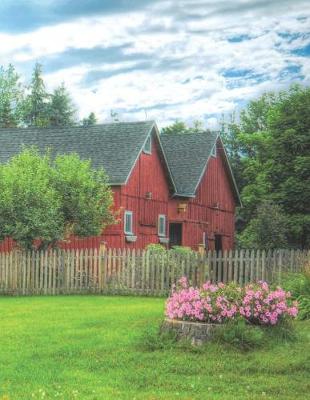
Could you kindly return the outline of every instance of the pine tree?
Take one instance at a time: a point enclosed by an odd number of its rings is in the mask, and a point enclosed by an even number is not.
[[[21,111],[23,99],[23,88],[20,82],[20,78],[15,69],[12,65],[9,65],[7,69],[0,67],[0,127],[14,127],[21,123]]]
[[[32,126],[43,127],[49,125],[49,107],[48,103],[49,97],[48,93],[46,91],[44,83],[42,76],[42,67],[40,63],[36,63],[32,76],[30,87],[30,93],[26,99],[25,104],[24,117],[24,121],[27,125]]]
[[[49,113],[50,123],[51,126],[69,126],[75,124],[75,118],[74,118],[76,111],[71,98],[63,83],[57,88],[56,88],[51,96],[51,101],[49,109]]]

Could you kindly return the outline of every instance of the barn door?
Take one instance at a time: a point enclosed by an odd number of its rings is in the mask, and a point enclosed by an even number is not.
[[[169,246],[171,247],[176,245],[181,246],[182,244],[182,223],[170,223],[169,226]]]

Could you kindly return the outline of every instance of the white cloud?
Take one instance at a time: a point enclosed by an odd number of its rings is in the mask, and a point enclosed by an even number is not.
[[[111,109],[119,111],[124,119],[136,119],[153,118],[164,124],[176,118],[187,120],[202,118],[211,126],[216,126],[216,115],[233,111],[240,101],[247,101],[265,91],[289,85],[294,77],[289,71],[280,78],[280,72],[291,65],[301,65],[300,73],[306,77],[304,82],[309,84],[309,58],[299,56],[291,51],[304,47],[309,41],[309,30],[307,21],[299,17],[310,16],[310,8],[305,1],[273,1],[269,3],[257,1],[214,2],[210,1],[179,1],[175,0],[156,3],[143,11],[76,19],[72,21],[38,29],[28,33],[14,34],[0,33],[0,64],[16,63],[22,71],[24,64],[40,60],[46,65],[57,57],[63,57],[63,66],[58,70],[45,74],[48,87],[52,88],[64,81],[74,97],[82,117],[94,110],[101,120],[108,118]],[[108,48],[127,45],[120,49],[119,59],[106,60],[104,55],[95,62],[91,57],[91,48]],[[74,65],[66,64],[66,51],[90,49],[89,58],[85,56]],[[86,88],[87,74],[94,71],[104,74]],[[148,61],[148,65],[138,69],[140,59]],[[246,35],[245,40],[238,41],[238,37]],[[234,70],[237,77],[230,76]]]

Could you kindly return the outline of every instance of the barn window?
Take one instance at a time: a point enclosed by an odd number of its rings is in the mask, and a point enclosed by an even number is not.
[[[158,217],[158,236],[162,236],[165,237],[166,235],[166,216],[161,214]]]
[[[125,211],[124,218],[124,230],[125,234],[132,235],[133,233],[133,212],[131,211]]]
[[[215,144],[212,149],[211,154],[212,157],[216,157],[217,155],[217,153],[216,144]]]
[[[152,148],[151,135],[149,135],[145,143],[143,148],[143,152],[147,154],[151,154]]]

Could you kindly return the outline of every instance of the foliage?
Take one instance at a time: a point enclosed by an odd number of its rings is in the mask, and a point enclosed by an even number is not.
[[[241,288],[232,283],[226,285],[222,283],[212,285],[209,281],[203,284],[201,288],[190,287],[186,277],[183,277],[179,280],[177,288],[174,289],[166,304],[166,316],[172,319],[195,321],[202,321],[212,323],[225,323],[240,317],[252,324],[259,325],[274,325],[278,324],[285,319],[295,318],[298,312],[297,306],[297,302],[290,299],[290,293],[278,288],[275,290],[271,290],[266,282],[261,282],[258,284],[251,284]]]
[[[63,83],[51,93],[47,92],[42,74],[42,65],[38,63],[34,66],[31,82],[28,86],[22,84],[19,74],[15,70],[14,66],[10,64],[7,68],[0,66],[0,128],[23,127],[31,126],[38,127],[57,127],[74,125],[76,123],[76,110],[70,95]],[[92,111],[88,117],[83,119],[80,123],[86,126],[94,125],[98,122],[95,115]]]
[[[194,254],[195,252],[195,251],[191,249],[191,248],[187,246],[183,246],[175,245],[176,246],[172,246],[171,251],[177,254],[183,255],[187,255]]]
[[[36,63],[33,71],[32,78],[30,86],[30,94],[26,97],[24,107],[24,119],[27,125],[31,126],[40,127],[44,127],[49,125],[49,107],[48,103],[49,99],[49,96],[46,90],[42,75],[42,64]]]
[[[15,68],[10,64],[6,69],[2,66],[0,66],[0,127],[3,128],[15,127],[20,123],[21,119],[22,106],[23,98],[23,92],[22,87],[19,76],[15,70]]]
[[[255,348],[262,347],[265,343],[264,331],[258,326],[253,326],[249,324],[243,319],[238,318],[235,320],[231,320],[220,329],[216,330],[215,335],[215,340],[217,340],[221,343],[225,343],[237,348],[241,350],[251,350]]]
[[[310,321],[294,321],[299,338],[288,345],[281,344],[254,349],[250,354],[212,341],[195,353],[165,342],[163,348],[151,349],[142,348],[146,326],[150,332],[149,341],[153,334],[156,341],[164,303],[163,299],[122,296],[78,296],[58,296],[0,297],[0,318],[1,330],[0,353],[0,398],[6,396],[11,400],[41,398],[38,394],[44,390],[46,400],[59,398],[69,400],[78,399],[89,400],[162,399],[176,400],[194,399],[215,400],[249,399],[253,400],[304,399],[309,385],[309,358],[310,348],[309,335]]]
[[[172,349],[175,347],[177,340],[176,334],[169,330],[161,330],[160,327],[155,326],[148,326],[143,332],[138,342],[138,348],[147,351],[151,352],[161,350],[167,350]]]
[[[51,100],[49,106],[49,121],[50,119],[49,125],[57,127],[74,125],[75,121],[75,115],[76,111],[73,105],[73,103],[68,92],[65,87],[63,83],[57,88],[56,88],[51,96]]]
[[[11,237],[23,248],[32,249],[35,239],[40,240],[42,248],[52,244],[72,233],[79,236],[98,235],[105,224],[113,222],[113,218],[111,210],[112,200],[112,194],[107,182],[107,178],[103,171],[96,171],[91,169],[90,162],[80,160],[78,156],[74,154],[56,157],[54,163],[49,154],[41,156],[35,148],[25,149],[18,155],[12,158],[9,163],[0,166],[0,238]]]
[[[202,131],[205,131],[204,126],[202,121],[198,121],[198,120],[194,121],[193,126],[187,126],[184,122],[177,120],[172,124],[170,125],[163,128],[162,127],[161,133],[166,134],[181,134],[179,135],[185,134],[198,133]]]
[[[64,226],[64,221],[61,212],[61,199],[53,184],[54,174],[50,166],[50,160],[48,155],[41,157],[35,149],[26,149],[20,154],[12,158],[8,164],[0,166],[0,238],[2,239],[7,236],[12,238],[24,248],[31,249],[33,241],[40,238],[45,243],[49,243],[61,239]]]
[[[258,206],[256,215],[249,223],[242,233],[238,237],[238,245],[243,248],[262,249],[285,248],[287,245],[287,225],[286,218],[280,206],[270,201],[264,201]]]
[[[86,237],[100,234],[102,230],[105,226],[114,222],[114,219],[111,210],[113,199],[107,176],[103,170],[92,170],[90,161],[86,160],[81,160],[77,154],[58,155],[54,162],[55,177],[54,186],[60,196],[61,202],[61,213],[66,224],[66,231],[78,236]]]
[[[285,274],[282,278],[282,284],[285,289],[291,292],[293,298],[298,301],[298,305],[299,311],[298,316],[299,320],[310,319],[310,263],[304,266],[302,273],[289,273]]]
[[[260,228],[255,222],[251,224],[252,220],[256,218],[258,207],[265,201],[271,201],[280,206],[286,218],[288,246],[307,248],[310,242],[310,219],[309,215],[310,191],[308,180],[310,173],[309,147],[310,143],[309,127],[310,121],[310,88],[295,86],[278,94],[270,93],[262,95],[259,99],[249,102],[248,106],[241,112],[239,122],[233,116],[228,123],[223,123],[223,137],[240,190],[244,208],[238,211],[242,221],[241,230],[249,226],[249,234]]]
[[[297,300],[298,300],[298,305],[299,311],[298,318],[301,320],[310,319],[310,296],[302,295],[300,295]]]
[[[97,123],[97,119],[95,114],[93,113],[95,112],[91,112],[88,117],[83,119],[82,121],[82,125],[85,126],[91,126],[96,124]]]
[[[164,253],[168,250],[163,246],[164,245],[151,243],[146,246],[146,250],[153,252],[160,253]]]

